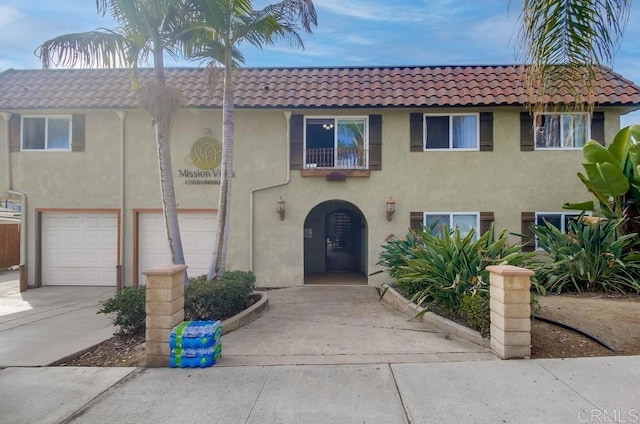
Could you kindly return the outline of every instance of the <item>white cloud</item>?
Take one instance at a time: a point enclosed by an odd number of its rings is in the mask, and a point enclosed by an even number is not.
[[[427,21],[442,20],[454,13],[460,12],[460,8],[455,6],[457,3],[450,0],[427,0],[407,2],[408,1],[390,0],[385,1],[371,0],[350,0],[347,2],[343,0],[315,0],[314,5],[319,9],[323,9],[334,14],[364,20],[391,22],[399,22],[414,23]]]
[[[6,5],[0,5],[0,31],[4,31],[6,27],[12,25],[13,23],[21,18],[21,14],[19,10],[15,7]]]

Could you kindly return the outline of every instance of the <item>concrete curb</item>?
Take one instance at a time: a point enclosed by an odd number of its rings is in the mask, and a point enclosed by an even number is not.
[[[418,319],[439,329],[469,341],[488,348],[490,347],[490,338],[483,338],[480,333],[436,314],[431,312],[426,312]],[[401,312],[413,318],[426,309],[419,306],[404,297],[394,289],[386,284],[382,284],[381,288],[383,301]]]
[[[269,301],[267,292],[255,292],[250,295],[250,298],[256,301],[252,306],[233,316],[222,322],[223,335],[231,332],[254,321],[265,313],[268,309],[269,305]]]

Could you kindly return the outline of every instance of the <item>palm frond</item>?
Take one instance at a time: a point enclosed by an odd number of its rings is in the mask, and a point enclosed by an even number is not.
[[[135,49],[131,40],[114,31],[103,29],[89,32],[63,35],[46,41],[36,49],[35,54],[42,62],[44,68],[48,68],[52,65],[66,67],[95,67],[106,68],[122,66],[133,66],[132,55]]]
[[[519,62],[527,66],[522,70],[525,74],[525,87],[530,107],[536,113],[552,106],[576,110],[584,109],[592,111],[595,100],[596,81],[599,77],[601,66],[610,66],[626,26],[631,0],[524,0],[521,17]],[[550,96],[559,96],[564,99],[563,105],[550,105]]]

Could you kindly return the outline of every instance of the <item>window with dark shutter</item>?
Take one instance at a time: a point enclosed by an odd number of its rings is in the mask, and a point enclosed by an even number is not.
[[[604,127],[605,119],[604,112],[593,112],[591,119],[591,139],[598,141],[600,144],[604,145],[606,144],[605,140]]]
[[[480,151],[493,151],[493,112],[481,112],[480,115]]]
[[[382,170],[382,115],[369,115],[369,170]]]
[[[533,137],[535,150],[575,150],[580,149],[585,145],[589,138],[589,124],[590,118],[588,113],[580,112],[543,112],[541,113],[536,113],[533,118]]]
[[[13,115],[10,122],[11,130],[10,142],[12,151],[55,151],[59,152],[70,151],[84,151],[85,145],[85,117],[82,113],[72,115]]]
[[[72,117],[72,140],[71,147],[73,152],[85,152],[85,114],[73,114]]]
[[[409,227],[411,230],[418,231],[422,230],[424,221],[424,213],[422,212],[410,212],[410,227]]]
[[[456,150],[479,151],[493,151],[493,112],[483,112],[481,113],[456,113],[452,114],[432,113],[427,114],[415,113],[410,113],[410,152]]]
[[[493,224],[494,220],[494,213],[492,212],[480,212],[479,217],[480,225],[480,229],[479,236],[483,235],[484,234],[491,229],[491,224]]]
[[[536,216],[535,212],[521,212],[521,230],[522,238],[521,242],[523,247],[522,248],[522,252],[530,252],[535,250],[535,236],[532,227],[535,223]]]
[[[424,115],[421,113],[410,113],[410,152],[422,152],[424,149]]]
[[[303,156],[304,140],[303,136],[304,132],[304,115],[292,115],[290,119],[290,169],[303,169]]]
[[[520,112],[520,151],[534,151],[534,132],[533,119],[532,115],[528,112]]]
[[[21,115],[17,114],[13,114],[9,121],[9,136],[10,152],[19,152],[21,143]]]

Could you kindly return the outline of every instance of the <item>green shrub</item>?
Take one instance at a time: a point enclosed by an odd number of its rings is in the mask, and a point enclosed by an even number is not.
[[[633,251],[639,246],[637,233],[619,235],[626,222],[627,218],[604,220],[588,223],[583,221],[582,216],[569,222],[566,234],[550,224],[540,225],[533,225],[533,231],[537,239],[538,246],[548,253],[551,260],[547,262],[541,262],[537,270],[537,278],[544,287],[554,292],[576,291],[633,292],[640,293],[640,284],[637,279],[640,275],[640,255]]]
[[[410,231],[404,239],[399,239],[394,236],[388,240],[386,244],[382,246],[383,251],[380,255],[377,265],[381,265],[387,268],[390,276],[394,278],[398,277],[398,272],[401,267],[405,266],[408,260],[413,258],[413,249],[420,243],[420,239],[416,231]]]
[[[477,331],[480,332],[483,337],[487,337],[490,332],[490,298],[485,290],[484,292],[478,292],[475,294],[466,293],[462,295],[459,309],[459,313],[466,323],[468,327]]]
[[[385,257],[380,260],[382,264],[393,264],[398,286],[418,288],[418,292],[411,293],[413,301],[419,304],[436,305],[452,313],[458,313],[463,295],[488,291],[489,274],[485,266],[492,265],[508,264],[516,266],[525,266],[535,253],[522,253],[520,244],[509,245],[505,229],[496,238],[492,227],[476,240],[473,229],[463,238],[458,228],[450,232],[445,226],[441,236],[432,234],[435,227],[409,233],[406,240],[413,247],[397,248],[398,243],[391,249],[384,249],[384,253],[398,252],[398,257],[394,258]]]
[[[185,320],[224,320],[245,309],[249,296],[255,288],[255,276],[250,272],[232,271],[225,273],[222,280],[207,280],[205,275],[190,279],[189,283],[185,288]]]
[[[96,312],[101,313],[106,315],[113,314],[112,320],[114,324],[119,327],[118,334],[135,334],[144,331],[146,322],[145,303],[145,297],[146,289],[143,285],[138,287],[128,287],[103,303],[102,308]]]

